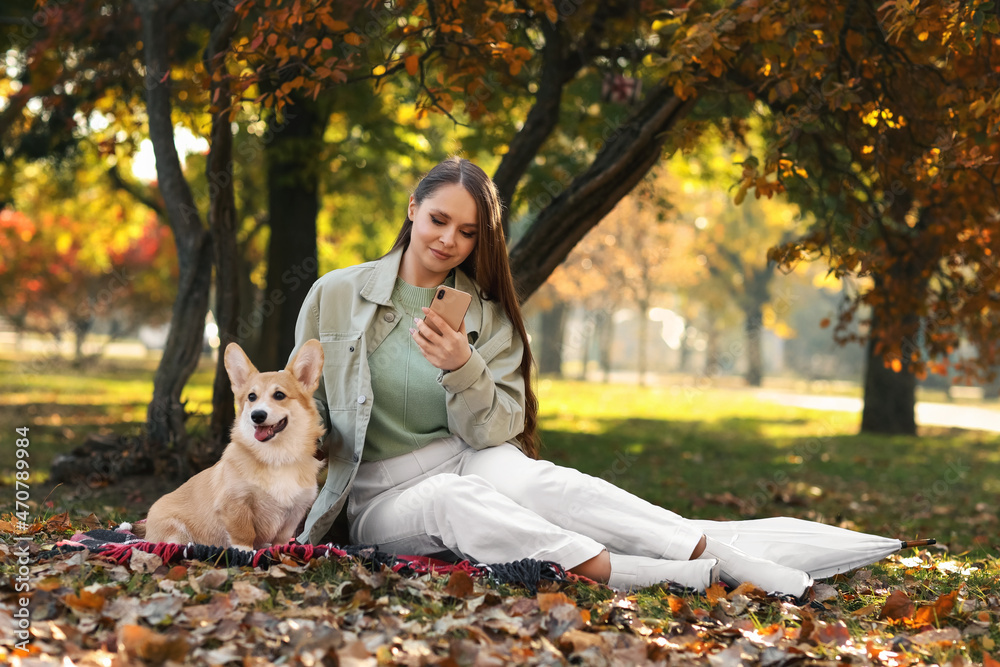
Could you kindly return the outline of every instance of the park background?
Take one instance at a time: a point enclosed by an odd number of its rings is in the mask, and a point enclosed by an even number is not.
[[[135,521],[158,496],[219,456],[235,409],[218,351],[237,340],[261,370],[285,366],[298,305],[317,275],[381,256],[395,238],[409,193],[431,165],[454,153],[473,160],[495,179],[503,199],[510,254],[537,362],[543,457],[598,475],[689,517],[731,519],[790,515],[897,537],[936,537],[944,548],[925,558],[932,569],[955,554],[992,563],[998,544],[997,267],[998,18],[993,3],[734,3],[449,2],[445,3],[138,2],[112,6],[82,0],[56,3],[8,2],[0,29],[7,47],[0,87],[0,370],[1,474],[13,511],[16,428],[30,427],[31,514],[42,522],[68,511],[69,521]],[[982,660],[982,632],[941,650]],[[969,596],[992,608],[989,585]],[[1000,640],[993,615],[985,637]]]

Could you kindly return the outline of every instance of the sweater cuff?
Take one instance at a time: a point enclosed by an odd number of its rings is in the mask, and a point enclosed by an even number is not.
[[[457,394],[471,387],[480,377],[487,367],[486,362],[477,350],[470,345],[472,353],[468,361],[461,367],[453,371],[442,371],[438,376],[438,382],[450,393]]]

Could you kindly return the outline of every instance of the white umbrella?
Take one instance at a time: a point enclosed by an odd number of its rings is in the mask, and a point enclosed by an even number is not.
[[[728,521],[693,520],[694,524],[708,536],[755,556],[808,572],[815,579],[821,579],[881,560],[903,548],[936,544],[934,539],[905,541],[868,534],[805,520],[787,517],[775,517],[754,520]]]

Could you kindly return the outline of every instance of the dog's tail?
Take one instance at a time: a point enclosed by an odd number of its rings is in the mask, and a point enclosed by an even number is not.
[[[126,528],[129,530],[135,535],[140,538],[144,539],[146,535],[146,524],[144,520],[131,524],[131,528]]]

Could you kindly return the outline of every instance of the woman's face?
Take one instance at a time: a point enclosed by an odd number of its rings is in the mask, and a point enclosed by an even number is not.
[[[407,274],[402,276],[407,282],[424,287],[436,287],[447,275],[450,270],[460,265],[474,250],[478,236],[477,207],[474,199],[461,184],[446,184],[439,187],[418,205],[411,195],[408,211],[413,224],[409,246],[404,256],[403,267]]]

